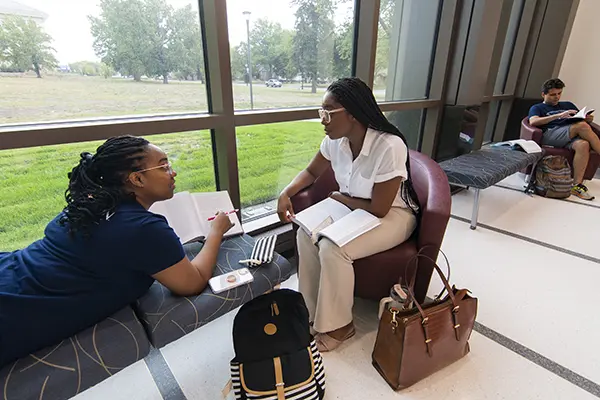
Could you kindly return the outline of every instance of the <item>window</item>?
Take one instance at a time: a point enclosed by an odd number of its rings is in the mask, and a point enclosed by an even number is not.
[[[228,0],[228,23],[235,109],[260,109],[293,107],[319,104],[326,87],[336,79],[351,75],[351,64],[353,52],[354,24],[354,0],[283,0],[278,2],[276,7],[271,0]]]
[[[428,90],[438,27],[438,17],[440,9],[441,1],[437,0],[381,0],[374,81],[374,91],[377,99],[391,101],[423,99],[428,97]]]
[[[405,138],[410,149],[417,150],[420,148],[420,144],[422,132],[422,121],[424,120],[426,109],[414,109],[412,110],[403,110],[387,112],[385,114],[389,121],[399,129]]]
[[[0,124],[146,114],[207,111],[207,103],[203,55],[197,0],[92,0],[76,2],[67,2],[59,0],[20,0],[24,6],[18,9],[11,9],[10,2],[0,5],[0,35],[6,44],[0,63],[1,80],[0,85]],[[32,64],[32,57],[40,61]]]
[[[88,142],[0,151],[0,185],[4,190],[0,191],[0,251],[9,251],[24,247],[41,238],[45,227],[65,206],[64,193],[68,183],[67,173],[79,162],[79,154],[84,151],[93,152],[103,141]],[[214,191],[216,187],[211,147],[211,139],[209,131],[150,136],[146,139],[165,150],[177,173],[177,191]]]
[[[320,144],[324,137],[323,127],[319,120],[308,120],[241,127],[237,127],[238,162],[243,222],[276,212],[276,202],[280,192],[305,167],[318,151]]]
[[[522,16],[525,0],[515,0],[512,6],[510,18],[502,53],[498,72],[495,83],[494,94],[497,95],[505,94],[507,90],[514,91],[514,88],[506,88],[511,62],[513,57],[513,53]]]

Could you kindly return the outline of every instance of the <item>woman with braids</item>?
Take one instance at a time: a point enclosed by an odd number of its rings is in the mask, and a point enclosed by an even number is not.
[[[147,211],[154,202],[172,198],[174,191],[176,174],[163,151],[142,138],[130,136],[122,136],[109,139],[97,149],[96,154],[82,153],[79,163],[68,175],[69,183],[66,193],[67,204],[63,211],[47,225],[43,238],[24,249],[9,253],[0,253],[0,366],[49,345],[55,344],[109,316],[142,296],[156,279],[177,295],[193,295],[202,292],[212,274],[223,234],[233,226],[226,214],[218,213],[203,248],[193,260],[188,260],[179,239],[163,217]]]
[[[408,239],[417,225],[419,210],[418,199],[412,185],[406,140],[397,128],[388,121],[379,108],[369,87],[358,78],[345,78],[332,83],[327,90],[319,113],[326,135],[321,144],[320,149],[308,165],[282,192],[278,200],[278,213],[281,221],[290,221],[294,214],[290,198],[311,184],[329,167],[333,169],[340,191],[331,193],[330,197],[353,209],[361,208],[380,218],[381,225],[350,242],[341,248],[324,237],[315,246],[304,230],[298,230],[297,243],[299,258],[299,288],[305,299],[316,334],[315,338],[320,351],[331,351],[355,334],[352,318],[354,283],[353,261],[394,247]]]

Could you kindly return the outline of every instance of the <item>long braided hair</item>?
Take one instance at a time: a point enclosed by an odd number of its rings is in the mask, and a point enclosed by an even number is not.
[[[331,84],[327,89],[346,110],[348,112],[363,125],[369,128],[379,131],[392,134],[401,138],[408,149],[408,145],[405,138],[398,128],[389,122],[378,106],[371,89],[359,78],[353,77],[351,78],[343,78]],[[413,185],[410,166],[410,158],[407,154],[406,165],[408,176],[407,180],[402,184],[401,193],[401,197],[410,208],[417,217],[420,212],[420,205],[418,197]]]
[[[128,199],[135,199],[135,195],[124,190],[125,181],[130,173],[141,169],[141,163],[144,158],[149,143],[146,139],[127,135],[110,138],[98,148],[93,156],[90,152],[81,152],[79,164],[68,173],[69,183],[65,196],[67,204],[60,219],[60,224],[68,226],[70,234],[80,233],[85,236],[89,236],[91,226],[98,223],[112,213],[121,202]]]

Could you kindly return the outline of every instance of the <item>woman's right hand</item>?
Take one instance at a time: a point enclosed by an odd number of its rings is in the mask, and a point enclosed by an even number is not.
[[[277,211],[280,221],[285,222],[292,222],[290,217],[294,217],[294,213],[292,203],[290,198],[287,194],[283,193],[278,197]]]
[[[212,222],[211,229],[222,236],[234,226],[234,223],[232,223],[228,215],[221,211],[216,214],[215,218]]]

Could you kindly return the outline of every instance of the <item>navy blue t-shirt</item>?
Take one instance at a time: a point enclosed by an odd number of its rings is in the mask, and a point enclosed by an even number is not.
[[[119,205],[114,215],[93,227],[89,238],[68,234],[68,227],[59,225],[60,214],[46,226],[44,238],[23,249],[10,253],[0,253],[0,366],[29,353],[58,342],[102,320],[142,296],[154,281],[151,276],[181,261],[185,254],[179,239],[164,217],[150,212],[133,200]]]
[[[544,103],[540,103],[533,105],[530,109],[528,117],[529,118],[533,117],[531,116],[545,117],[561,113],[567,110],[573,110],[580,111],[572,102],[560,102],[555,106],[549,105]],[[564,125],[568,125],[581,120],[575,121],[563,118],[558,119],[554,120],[543,126],[541,128],[545,130]]]

